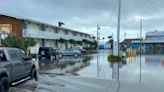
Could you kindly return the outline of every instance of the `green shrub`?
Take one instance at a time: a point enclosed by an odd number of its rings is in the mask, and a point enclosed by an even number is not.
[[[108,58],[108,62],[114,62],[112,63],[117,62],[122,62],[123,61],[123,57],[111,55],[109,55]]]

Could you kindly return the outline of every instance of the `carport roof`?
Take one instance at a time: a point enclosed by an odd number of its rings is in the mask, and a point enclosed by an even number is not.
[[[164,43],[164,40],[143,40],[142,43]],[[133,41],[130,43],[140,43],[140,41]]]

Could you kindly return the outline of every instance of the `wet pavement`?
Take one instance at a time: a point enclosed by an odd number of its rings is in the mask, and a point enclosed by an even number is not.
[[[70,75],[75,75],[94,78],[107,79],[111,80],[113,75],[112,70],[113,72],[114,68],[112,68],[112,64],[111,64],[107,61],[107,57],[110,53],[110,50],[100,50],[98,54],[96,53],[91,54],[79,57],[80,58],[69,57],[65,57],[61,60],[52,62],[41,62],[39,63],[40,69],[40,73],[42,74],[46,74],[65,75],[63,74]],[[164,77],[164,56],[162,55],[143,55],[141,60],[141,73],[140,70],[140,61],[139,56],[126,59],[126,63],[120,64],[119,73],[119,79],[125,81],[133,82],[137,82],[137,83],[141,80],[142,83],[154,83],[159,84],[164,80],[163,75]]]
[[[83,56],[76,58],[75,58],[71,56],[64,56],[66,57],[62,57],[64,58],[58,61],[54,61],[50,62],[51,61],[40,61],[39,64],[40,69],[39,70],[40,74],[50,74],[59,75],[63,75],[70,74],[77,75],[76,72],[84,68],[85,67],[86,67],[90,65],[90,60],[93,58],[90,56]]]

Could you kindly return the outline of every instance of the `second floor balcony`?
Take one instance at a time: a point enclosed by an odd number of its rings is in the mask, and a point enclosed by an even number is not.
[[[71,34],[57,33],[45,31],[35,30],[24,29],[23,32],[23,37],[28,37],[42,39],[53,39],[54,40],[62,38],[68,40],[73,39],[77,41],[82,41],[84,39],[91,41],[94,41],[94,39],[89,37],[85,38],[87,37],[81,37],[80,35],[78,36],[71,35]]]

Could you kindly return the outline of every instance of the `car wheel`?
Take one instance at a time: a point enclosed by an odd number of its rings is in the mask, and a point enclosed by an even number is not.
[[[58,54],[55,56],[56,61],[57,60],[61,59],[60,58]]]
[[[2,77],[0,80],[0,92],[8,92],[9,90],[9,84],[7,78],[8,77]]]
[[[63,58],[63,54],[61,53],[58,54],[59,59]]]
[[[50,58],[51,63],[54,59],[54,56],[51,55]]]
[[[74,55],[75,59],[76,58],[80,55],[76,53]]]
[[[31,73],[31,79],[37,81],[38,81],[38,75],[36,70],[34,68]]]

